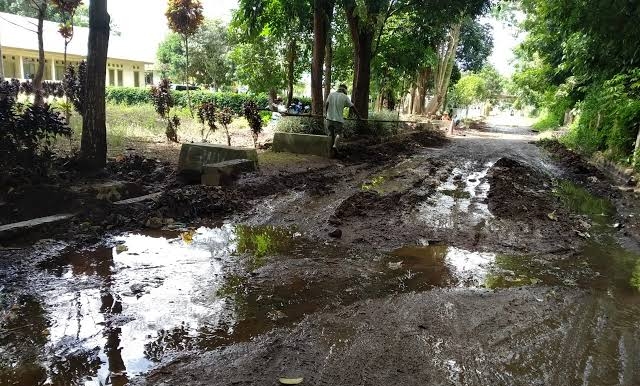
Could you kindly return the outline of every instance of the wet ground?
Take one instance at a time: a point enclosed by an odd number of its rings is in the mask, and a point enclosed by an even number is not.
[[[420,144],[408,155],[390,159],[374,156],[360,163],[356,157],[299,178],[286,190],[270,189],[241,206],[249,208],[219,222],[168,224],[164,229],[111,234],[93,246],[44,239],[25,250],[1,253],[25,256],[25,261],[12,258],[0,275],[0,385],[80,384],[91,385],[277,385],[279,378],[302,378],[310,385],[640,385],[640,248],[625,226],[637,216],[608,180],[594,170],[568,165],[533,143],[529,129],[503,126],[463,134],[446,143]],[[184,202],[171,210],[186,211]]]

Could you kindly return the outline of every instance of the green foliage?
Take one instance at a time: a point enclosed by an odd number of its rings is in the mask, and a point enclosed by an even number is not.
[[[9,13],[27,17],[36,18],[38,17],[36,9],[33,6],[31,0],[0,0],[0,12]],[[89,25],[88,7],[83,4],[78,4],[76,10],[73,14],[73,24],[77,26],[88,27]],[[45,20],[61,23],[65,23],[67,21],[67,17],[58,6],[53,7],[47,7],[45,15]],[[79,1],[77,0],[52,0],[53,4],[60,3],[64,3],[65,9],[66,9]]]
[[[275,131],[279,132],[292,133],[307,134],[322,135],[326,134],[322,121],[314,118],[308,117],[285,116],[278,120],[275,127]]]
[[[124,87],[106,87],[106,98],[107,102],[115,104],[132,105],[151,103],[154,103],[148,89],[144,88]]]
[[[578,105],[580,112],[579,118],[576,124],[572,126],[570,132],[565,141],[573,147],[587,153],[592,153],[596,151],[606,151],[610,158],[619,161],[630,162],[639,128],[640,116],[640,68],[623,74],[617,75],[599,85],[592,86],[584,101]]]
[[[471,73],[463,75],[456,85],[454,86],[451,98],[451,103],[458,106],[468,106],[486,99],[488,97],[487,82],[479,75]]]
[[[159,46],[156,54],[158,62],[160,65],[160,71],[163,77],[171,79],[183,79],[184,75],[184,69],[186,65],[185,52],[183,41],[180,35],[176,33],[169,33],[163,42],[161,42]]]
[[[487,59],[492,53],[494,44],[493,43],[492,28],[490,24],[483,24],[472,18],[465,18],[461,29],[460,42],[457,49],[456,54],[457,63],[462,71],[472,71],[476,72],[481,70],[485,66]]]
[[[258,106],[265,108],[268,106],[268,99],[266,95],[254,95],[222,92],[218,93],[214,93],[209,91],[191,91],[192,100],[198,105],[209,102],[214,103],[219,109],[228,108],[232,111],[234,115],[243,115],[243,106],[247,101],[251,100],[255,101]],[[107,102],[112,104],[135,105],[152,103],[152,98],[148,89],[128,87],[108,87],[106,93]],[[170,91],[176,107],[187,107],[186,91],[178,91],[172,90]],[[304,104],[307,99],[301,98]]]
[[[260,36],[250,42],[240,43],[236,45],[230,55],[232,61],[236,67],[236,76],[239,82],[249,87],[250,90],[255,93],[264,93],[274,90],[284,90],[286,77],[284,63],[281,53],[277,46],[277,42],[274,38],[266,36]]]
[[[217,20],[206,20],[202,26],[188,42],[190,62],[189,71],[196,83],[209,85],[216,89],[231,87],[233,77],[233,64],[229,58],[229,53],[231,49],[226,26]],[[171,79],[183,79],[186,62],[184,42],[182,37],[176,33],[169,33],[159,46],[156,54],[162,75]]]

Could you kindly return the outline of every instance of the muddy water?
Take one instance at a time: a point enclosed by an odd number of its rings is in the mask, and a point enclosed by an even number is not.
[[[183,352],[204,352],[251,339],[277,327],[292,326],[309,314],[336,309],[368,298],[382,298],[392,294],[427,291],[438,287],[482,292],[488,290],[521,287],[559,286],[579,289],[591,294],[574,325],[570,325],[567,359],[574,353],[582,358],[578,365],[585,385],[633,385],[638,378],[640,314],[640,259],[637,253],[621,247],[615,236],[612,205],[567,182],[560,182],[554,191],[567,207],[591,220],[587,246],[570,258],[561,258],[474,252],[425,240],[388,252],[353,250],[305,238],[293,228],[253,227],[231,224],[188,231],[119,235],[106,241],[110,247],[79,251],[50,250],[51,257],[32,280],[39,296],[2,291],[3,309],[9,309],[0,326],[1,359],[0,384],[52,384],[123,385],[161,361]],[[418,217],[427,224],[449,219],[436,225],[445,230],[455,229],[457,221],[479,225],[493,219],[484,202],[489,188],[485,177],[492,163],[469,164],[458,169],[438,188],[432,202],[418,210]],[[527,347],[514,351],[507,377],[524,379],[546,364],[527,356]],[[455,361],[445,361],[453,383],[482,384]],[[369,188],[385,192],[397,189],[381,178],[372,180]],[[521,340],[535,344],[535,328],[521,333]],[[548,384],[563,384],[558,378]]]

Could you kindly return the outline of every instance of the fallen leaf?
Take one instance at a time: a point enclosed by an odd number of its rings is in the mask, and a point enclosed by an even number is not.
[[[552,212],[547,215],[549,219],[553,220],[554,221],[558,221],[557,214],[556,216],[556,211],[554,211]]]
[[[279,382],[282,384],[287,385],[295,385],[300,384],[302,383],[304,379],[302,378],[279,378]]]
[[[184,242],[188,244],[190,244],[193,240],[193,236],[195,232],[196,231],[191,230],[189,231],[188,231],[181,233],[181,237]]]
[[[128,249],[128,247],[126,245],[122,244],[116,246],[116,253],[119,254],[127,251]]]

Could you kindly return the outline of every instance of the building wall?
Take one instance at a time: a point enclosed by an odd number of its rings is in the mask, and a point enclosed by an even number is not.
[[[5,76],[5,78],[30,79],[37,69],[38,61],[38,51],[19,50],[6,47],[2,47],[2,52]],[[141,62],[116,59],[108,59],[106,73],[107,76],[106,81],[107,86],[112,85],[117,86],[132,87],[136,87],[135,76],[137,71],[139,80],[137,87],[145,87],[144,77],[145,75],[145,63]],[[61,81],[64,71],[64,54],[45,52],[45,68],[44,81]],[[74,56],[67,56],[67,62],[71,64],[76,64],[85,59],[84,57]]]

